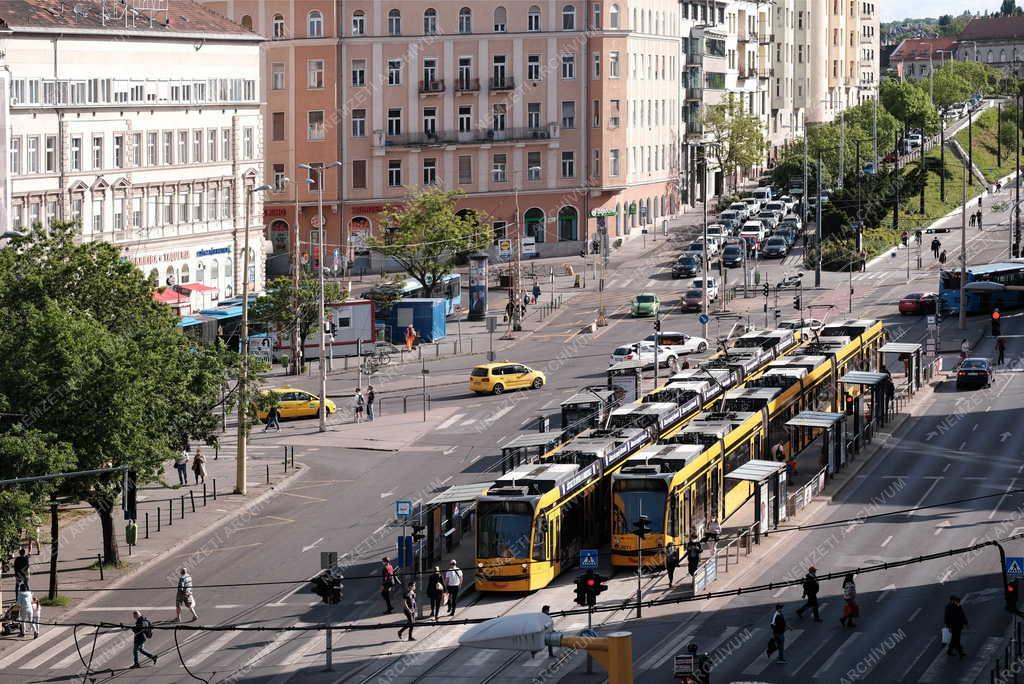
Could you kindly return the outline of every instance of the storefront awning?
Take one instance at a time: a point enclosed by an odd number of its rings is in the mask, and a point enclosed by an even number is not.
[[[190,299],[188,295],[174,290],[173,288],[167,288],[162,290],[155,290],[152,294],[153,300],[164,304],[172,305],[189,303]]]
[[[200,324],[204,321],[201,320],[192,316],[184,316],[175,324],[179,327],[187,327]]]

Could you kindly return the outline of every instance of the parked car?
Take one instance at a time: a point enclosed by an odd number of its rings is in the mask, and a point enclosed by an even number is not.
[[[631,302],[631,315],[635,317],[650,317],[658,315],[660,308],[660,300],[656,294],[647,292],[642,292],[634,297]]]
[[[901,315],[911,315],[918,314],[935,313],[938,300],[938,294],[931,292],[922,293],[918,292],[905,294],[898,302],[898,309]]]
[[[993,374],[989,360],[985,358],[975,357],[963,359],[957,371],[956,388],[961,389],[965,387],[986,387],[990,386],[992,380]]]
[[[717,299],[719,292],[719,286],[716,278],[709,277],[707,278],[698,278],[693,280],[690,285],[690,289],[704,289],[706,280],[707,285],[709,301]]]
[[[766,258],[784,258],[788,252],[788,245],[786,240],[782,237],[774,236],[768,238],[763,244],[761,252],[762,256]]]
[[[661,348],[669,353],[678,354],[704,353],[708,347],[707,339],[680,332],[665,331],[660,333],[653,333],[644,338],[643,343],[653,343],[657,340]]]
[[[738,267],[743,264],[744,256],[744,248],[737,244],[729,244],[723,249],[722,256],[723,265],[730,268],[734,267]]]
[[[702,269],[702,260],[697,256],[690,253],[685,253],[678,258],[673,265],[671,271],[672,277],[675,279],[694,276]]]

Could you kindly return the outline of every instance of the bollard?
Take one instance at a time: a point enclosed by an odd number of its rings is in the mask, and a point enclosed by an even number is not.
[[[287,472],[288,451],[288,447],[287,445],[283,445],[284,453],[284,462],[285,472]]]
[[[214,477],[212,480],[212,496],[215,501],[217,500],[216,480]]]
[[[192,512],[195,513],[196,511],[195,500],[193,490],[190,490],[189,492],[191,507]]]
[[[169,512],[168,521],[169,527],[173,525],[173,500],[168,498],[168,514]]]
[[[145,513],[145,538],[149,540],[149,515],[148,511],[146,512]]]
[[[292,446],[291,451],[291,467],[294,471],[295,468],[294,455],[294,446]]]
[[[403,402],[403,414],[408,412],[407,411],[407,396],[403,396],[402,398]]]
[[[203,506],[205,507],[207,504],[207,486],[205,480],[203,483]]]
[[[101,554],[97,554],[97,559],[100,575],[101,582],[104,578],[104,576],[102,558]]]
[[[440,345],[439,343],[435,343],[435,358],[438,359],[440,355],[439,353]]]
[[[218,460],[219,458],[219,444],[215,444],[215,460]]]
[[[157,531],[159,532],[161,529],[161,511],[159,505],[156,510],[157,514]]]
[[[180,518],[184,520],[185,513],[184,498],[184,494],[182,494],[180,500]]]
[[[270,482],[269,464],[266,464],[266,482],[269,486]]]
[[[332,657],[333,655],[332,634],[332,630],[329,626],[326,631],[326,642],[325,646],[326,656],[326,671],[333,671]]]

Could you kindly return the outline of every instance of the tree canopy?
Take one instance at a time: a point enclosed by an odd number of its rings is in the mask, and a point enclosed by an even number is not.
[[[938,131],[939,125],[938,113],[930,99],[927,90],[916,83],[887,80],[882,82],[880,92],[881,101],[885,109],[906,127],[918,127],[928,136]]]
[[[709,154],[716,162],[726,178],[731,181],[735,178],[737,170],[755,166],[763,160],[765,152],[765,140],[761,122],[759,118],[745,112],[740,99],[733,98],[731,94],[722,104],[706,106],[704,117],[704,126],[714,144],[708,146]]]

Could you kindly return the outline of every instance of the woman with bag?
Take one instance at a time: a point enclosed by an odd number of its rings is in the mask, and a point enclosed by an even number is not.
[[[845,603],[840,621],[842,626],[851,628],[856,627],[854,619],[859,616],[859,607],[856,601],[856,589],[852,573],[846,575],[843,581],[842,587],[843,597]]]
[[[436,623],[439,617],[441,606],[445,599],[445,594],[443,578],[439,566],[435,566],[433,573],[430,575],[427,586],[427,594],[430,601],[430,616]]]
[[[206,467],[206,458],[198,447],[193,458],[192,466],[195,482],[197,485],[201,482],[205,483],[205,478],[207,474]]]

